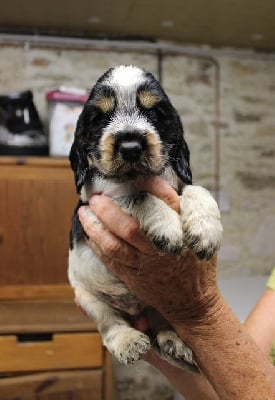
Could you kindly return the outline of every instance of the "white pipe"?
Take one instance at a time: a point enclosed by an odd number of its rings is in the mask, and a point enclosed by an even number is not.
[[[6,34],[0,32],[0,45],[26,43],[36,45],[68,48],[91,48],[96,50],[105,49],[129,51],[156,52],[161,51],[165,53],[181,54],[187,56],[216,58],[214,57],[222,56],[258,59],[275,60],[275,53],[267,53],[257,52],[251,49],[238,49],[228,48],[216,49],[206,46],[200,46],[196,47],[192,46],[186,46],[179,44],[173,44],[162,42],[158,42],[154,43],[142,41],[108,40],[86,39],[71,37],[64,37],[40,35]]]

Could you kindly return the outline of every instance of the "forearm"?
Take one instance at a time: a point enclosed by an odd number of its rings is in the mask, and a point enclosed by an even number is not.
[[[274,369],[267,359],[264,358],[261,351],[235,316],[220,294],[216,305],[207,314],[207,318],[202,320],[198,319],[197,324],[195,319],[186,324],[186,320],[181,324],[178,319],[175,324],[171,319],[170,322],[176,331],[187,343],[193,350],[196,355],[198,363],[206,377],[215,389],[218,395],[221,400],[248,400],[255,399],[268,400],[275,399],[275,376]]]
[[[268,355],[270,352],[273,343],[275,339],[275,320],[273,311],[275,308],[275,291],[271,289],[266,289],[266,290],[254,308],[251,312],[244,324],[246,328],[255,341],[264,353]]]
[[[169,381],[172,385],[175,390],[176,391],[183,395],[186,400],[219,400],[218,396],[207,380],[203,374],[194,373],[187,370],[183,369],[173,366],[160,358],[157,354],[151,351],[146,355],[145,360],[147,361],[159,370]]]

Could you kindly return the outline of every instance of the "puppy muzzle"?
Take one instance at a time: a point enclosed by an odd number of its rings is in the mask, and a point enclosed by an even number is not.
[[[139,161],[143,153],[147,148],[146,142],[145,133],[120,132],[116,137],[115,144],[115,152],[121,156],[123,160],[129,163],[135,163]]]

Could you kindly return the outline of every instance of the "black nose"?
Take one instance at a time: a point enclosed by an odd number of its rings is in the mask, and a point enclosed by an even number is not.
[[[139,160],[143,150],[143,146],[141,142],[137,140],[123,140],[119,145],[119,152],[124,160],[128,162],[136,162]]]

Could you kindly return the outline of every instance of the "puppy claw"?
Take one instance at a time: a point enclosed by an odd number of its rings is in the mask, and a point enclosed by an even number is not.
[[[199,259],[203,260],[207,260],[211,259],[218,249],[219,245],[211,243],[203,244],[200,237],[199,236],[195,237],[195,236],[191,237],[188,231],[184,233],[185,241],[185,249],[189,248],[190,249],[196,254]]]
[[[153,244],[160,252],[165,253],[169,253],[177,255],[180,255],[182,251],[183,244],[182,241],[179,241],[175,243],[171,241],[168,237],[162,236],[157,236],[159,237],[154,237],[152,240]]]
[[[217,249],[215,247],[214,249],[208,248],[209,249],[205,249],[197,251],[197,253],[195,250],[195,253],[199,259],[203,260],[207,260],[207,261],[211,259],[214,255],[216,253]]]
[[[150,340],[148,336],[134,329],[131,329],[124,338],[116,349],[114,355],[117,357],[118,361],[124,364],[132,364],[142,358],[142,355],[146,353],[149,349],[151,345]]]

